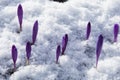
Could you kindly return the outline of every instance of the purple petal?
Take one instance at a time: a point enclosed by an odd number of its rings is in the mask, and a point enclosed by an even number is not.
[[[87,26],[86,37],[87,41],[88,40],[90,35],[91,29],[91,24],[92,23],[88,22]]]
[[[117,39],[119,31],[119,26],[120,25],[116,24],[114,26],[114,42],[117,42]]]
[[[27,42],[26,47],[26,53],[27,59],[28,61],[31,55],[31,43],[29,42]]]
[[[103,36],[101,34],[98,38],[98,40],[96,50],[96,69],[97,67],[98,61],[101,51],[103,43]]]
[[[38,21],[35,21],[33,28],[33,33],[32,37],[33,43],[32,41],[33,45],[35,43],[38,31]]]
[[[65,34],[65,45],[67,45],[68,39],[68,34]]]
[[[20,31],[22,31],[22,25],[23,13],[22,5],[20,3],[17,10],[17,12],[18,18],[20,27]]]
[[[68,41],[68,34],[65,34],[65,36],[63,36],[62,43],[62,55],[64,55],[64,51],[65,52]]]
[[[15,45],[13,45],[12,48],[11,52],[12,50],[12,57],[14,64],[14,68],[15,68],[17,57],[17,53],[18,55],[17,49]]]
[[[65,37],[63,35],[62,42],[62,52],[64,52],[65,46]]]
[[[56,51],[56,63],[58,63],[58,60],[61,52],[61,48],[60,45],[58,45]]]

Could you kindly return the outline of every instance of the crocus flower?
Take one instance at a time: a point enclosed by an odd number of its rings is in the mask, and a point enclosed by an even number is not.
[[[86,40],[88,40],[90,35],[91,29],[91,24],[92,23],[88,22],[87,27],[86,36]]]
[[[98,38],[98,40],[96,50],[96,67],[97,69],[98,60],[102,49],[103,41],[103,36],[101,34]]]
[[[38,21],[35,21],[33,28],[32,40],[32,44],[34,44],[35,43],[38,31]]]
[[[119,31],[119,26],[120,25],[116,24],[114,26],[114,42],[117,42],[117,39]]]
[[[22,31],[22,25],[23,13],[23,9],[21,4],[19,4],[17,11],[18,18],[20,27],[20,31]]]
[[[27,63],[25,64],[29,64],[29,60],[31,55],[31,43],[29,42],[27,42],[26,47],[26,51]]]
[[[61,48],[60,45],[58,45],[56,51],[56,63],[58,63],[58,60],[61,52]]]
[[[64,51],[65,52],[68,41],[68,34],[65,34],[65,36],[63,36],[62,43],[62,55],[64,55]]]
[[[14,71],[16,68],[17,54],[18,54],[17,49],[15,45],[12,46],[11,54],[12,52],[12,57],[14,64]]]

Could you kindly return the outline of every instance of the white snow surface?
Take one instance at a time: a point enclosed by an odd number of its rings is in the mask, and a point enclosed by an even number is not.
[[[120,24],[120,0],[69,0],[64,3],[60,3],[47,0],[0,0],[0,80],[120,80],[120,33],[118,36],[118,42],[113,43],[113,27],[115,23]],[[39,23],[39,29],[37,37],[37,42],[36,40],[35,45],[32,46],[32,50],[30,60],[30,64],[26,66],[25,63],[26,57],[26,53],[25,49],[27,41],[32,41],[32,32],[33,24],[37,19]],[[56,56],[56,49],[58,44],[61,44],[63,35],[67,33],[69,38],[67,47],[64,55],[59,57],[59,64],[55,64]],[[96,60],[96,52],[95,54],[96,47],[96,43],[100,34],[104,35],[104,41],[102,51],[99,60],[97,69],[95,68]],[[11,48],[13,44],[18,48],[17,70],[11,75],[8,70],[13,69],[13,62],[11,56]],[[23,30],[20,34],[16,33],[19,28],[17,13],[17,8],[20,3],[23,8],[24,13],[23,18]],[[91,22],[92,28],[89,40],[85,40],[86,30],[86,26],[89,21]]]

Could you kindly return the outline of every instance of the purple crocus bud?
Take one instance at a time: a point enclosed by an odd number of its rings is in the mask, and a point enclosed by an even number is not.
[[[58,45],[56,51],[56,63],[58,63],[58,60],[61,52],[61,48],[60,45]]]
[[[13,45],[12,48],[11,53],[12,51],[12,57],[14,64],[14,69],[16,69],[16,67],[17,55],[18,54],[17,49],[15,45]]]
[[[91,24],[92,23],[88,22],[87,27],[86,36],[86,40],[88,40],[90,35],[91,29]]]
[[[29,64],[29,60],[31,55],[31,43],[29,42],[27,42],[26,47],[26,54],[27,60],[27,64]]]
[[[65,36],[63,36],[62,43],[62,55],[64,55],[64,51],[65,52],[68,41],[68,34],[65,34]]]
[[[33,41],[32,44],[34,44],[35,43],[38,31],[38,21],[35,21],[33,28],[32,41]]]
[[[117,42],[117,38],[119,31],[119,26],[120,25],[116,24],[114,26],[114,42]]]
[[[97,69],[98,60],[102,49],[103,41],[103,36],[101,34],[98,38],[98,40],[96,50],[96,67]]]
[[[23,13],[23,9],[21,4],[19,4],[17,11],[18,18],[20,27],[20,31],[22,31],[22,25]]]

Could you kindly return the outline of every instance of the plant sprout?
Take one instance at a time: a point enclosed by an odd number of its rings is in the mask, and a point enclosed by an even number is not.
[[[90,35],[91,29],[91,24],[92,23],[88,22],[87,27],[86,36],[86,40],[88,40]]]
[[[114,42],[117,42],[117,39],[119,31],[119,26],[120,25],[116,24],[114,26]]]
[[[101,34],[98,38],[98,40],[96,50],[96,67],[97,69],[98,60],[101,53],[103,42],[103,36]]]
[[[32,44],[34,44],[35,43],[38,31],[38,21],[35,21],[33,28],[32,40]]]
[[[65,34],[65,36],[63,36],[62,43],[62,55],[64,55],[64,51],[65,52],[68,41],[68,34]]]
[[[22,26],[23,14],[23,9],[21,4],[19,4],[17,11],[18,19],[20,27],[20,31],[22,31]]]
[[[61,48],[60,45],[58,45],[56,51],[56,62],[58,65],[58,60],[61,52]]]
[[[26,47],[26,55],[27,59],[26,64],[28,65],[29,64],[29,60],[31,55],[31,43],[29,42],[27,42]]]
[[[12,57],[14,64],[14,70],[16,70],[16,67],[17,55],[18,54],[17,49],[15,45],[13,45],[12,48],[11,53],[12,51]]]

